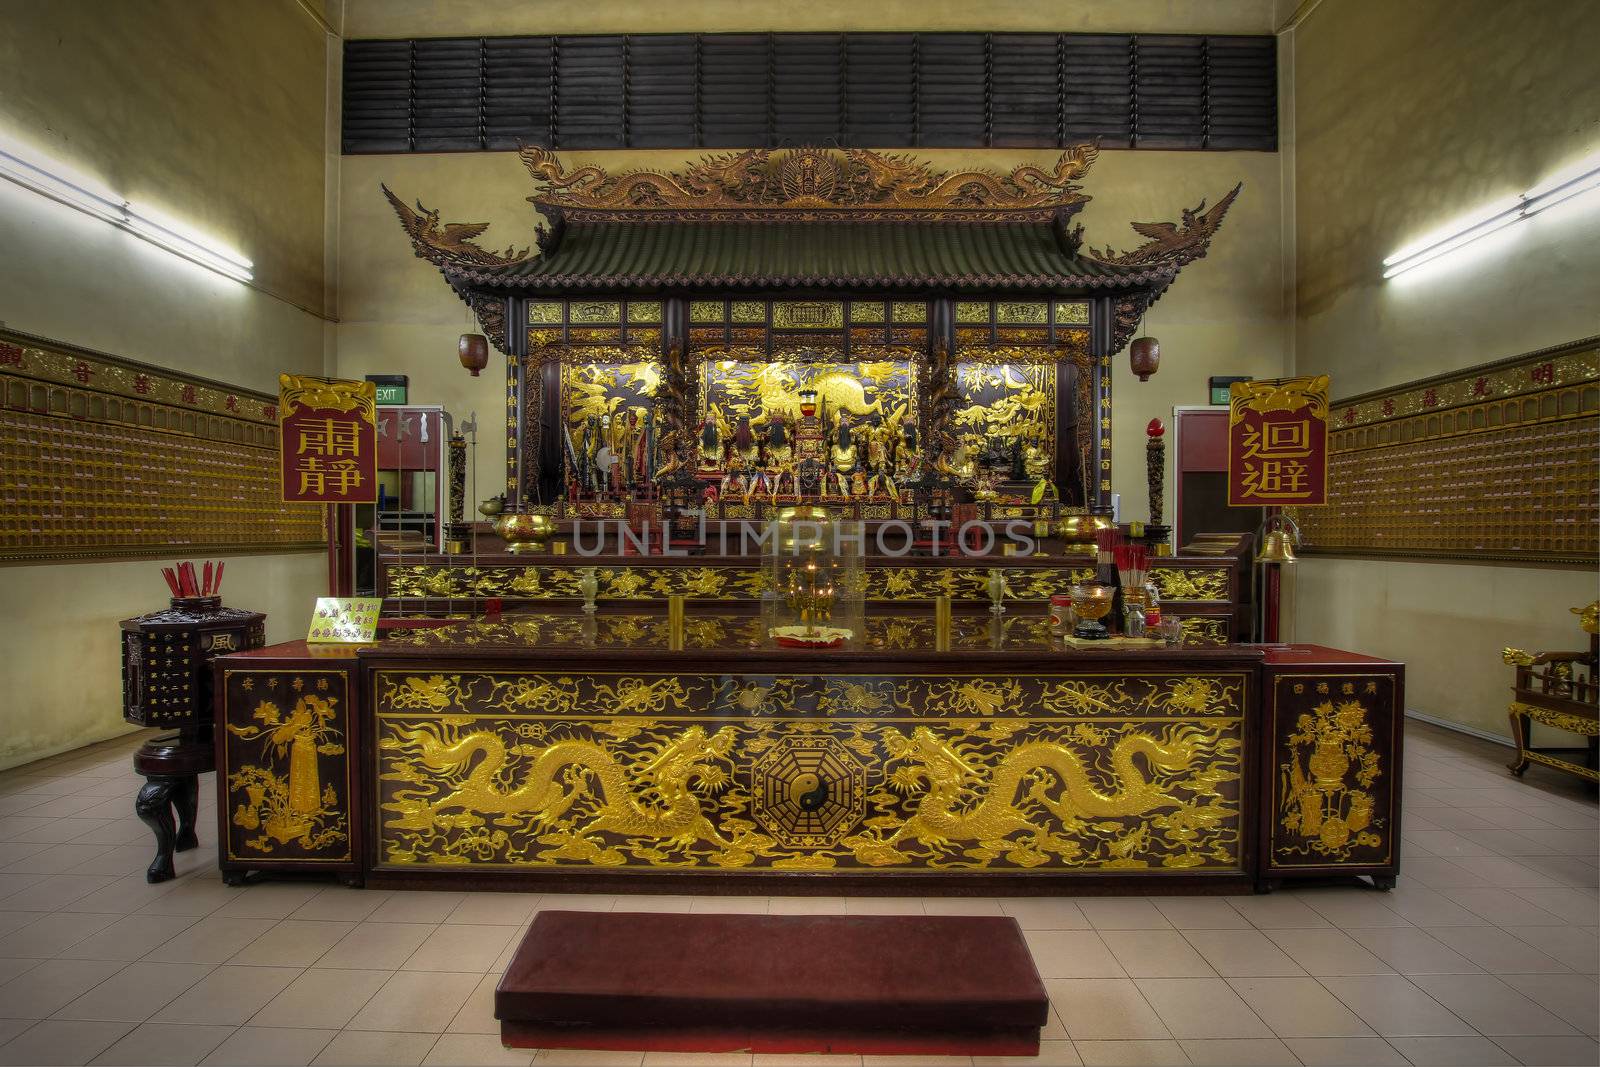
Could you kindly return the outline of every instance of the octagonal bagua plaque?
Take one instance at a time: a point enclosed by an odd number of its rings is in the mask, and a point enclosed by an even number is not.
[[[753,768],[753,813],[764,829],[784,844],[795,848],[831,845],[860,822],[865,813],[866,771],[862,764],[833,737],[806,735],[786,737],[778,741]]]

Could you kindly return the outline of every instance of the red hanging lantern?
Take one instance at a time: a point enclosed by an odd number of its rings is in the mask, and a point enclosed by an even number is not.
[[[1160,364],[1160,346],[1158,340],[1148,335],[1133,339],[1129,347],[1131,368],[1141,382],[1148,380],[1150,376],[1156,373]]]
[[[483,334],[467,333],[459,336],[458,353],[461,364],[475,377],[487,366],[489,348],[487,339]]]

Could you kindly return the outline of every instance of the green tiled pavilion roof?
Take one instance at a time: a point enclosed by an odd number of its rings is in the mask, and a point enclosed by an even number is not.
[[[779,220],[708,222],[574,222],[565,226],[550,253],[499,266],[459,262],[444,265],[445,274],[456,284],[534,291],[656,289],[666,287],[729,288],[940,288],[977,290],[1016,289],[1055,291],[1165,287],[1178,272],[1178,263],[1121,266],[1066,253],[1050,222],[892,222]]]

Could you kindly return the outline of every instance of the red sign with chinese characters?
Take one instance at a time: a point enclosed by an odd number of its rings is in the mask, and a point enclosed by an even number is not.
[[[1325,505],[1327,497],[1329,376],[1233,382],[1230,393],[1228,477],[1228,504],[1235,507]]]
[[[305,376],[281,375],[279,405],[281,490],[284,502],[327,503],[375,503],[378,493],[375,386],[370,382],[341,381]]]

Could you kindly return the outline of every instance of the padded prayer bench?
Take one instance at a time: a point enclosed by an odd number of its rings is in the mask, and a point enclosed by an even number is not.
[[[540,911],[496,990],[495,1009],[505,1046],[522,1048],[570,1048],[698,1052],[1038,1055],[1040,1029],[1049,1017],[1049,1001],[1016,920],[1002,917],[608,913]]]
[[[1521,778],[1531,761],[1576,775],[1592,783],[1600,784],[1600,680],[1600,600],[1585,608],[1571,610],[1580,616],[1582,629],[1591,636],[1588,652],[1556,652],[1533,654],[1510,647],[1503,651],[1503,660],[1517,669],[1509,717],[1518,757],[1508,766],[1513,774]],[[1530,736],[1530,721],[1586,737],[1587,748],[1533,748]],[[1581,756],[1584,763],[1573,762],[1572,756]]]

